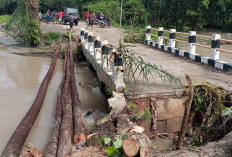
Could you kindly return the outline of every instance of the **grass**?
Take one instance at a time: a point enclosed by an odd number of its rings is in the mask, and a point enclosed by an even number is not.
[[[9,20],[10,16],[8,15],[0,15],[0,24],[5,23]]]

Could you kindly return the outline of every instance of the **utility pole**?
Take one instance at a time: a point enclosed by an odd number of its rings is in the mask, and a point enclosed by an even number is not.
[[[120,26],[121,28],[122,18],[122,12],[123,0],[121,0],[121,7],[120,20]]]

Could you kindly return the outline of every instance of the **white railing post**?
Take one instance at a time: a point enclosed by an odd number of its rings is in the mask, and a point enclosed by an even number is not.
[[[84,41],[85,29],[83,28],[82,27],[80,33],[81,39],[81,43],[84,43]]]
[[[175,37],[176,39],[176,33],[175,35],[176,29],[170,29],[169,40],[169,47],[171,48],[175,48],[176,46]]]
[[[109,41],[105,40],[101,42],[102,46],[101,44],[101,53],[102,51],[101,56],[102,68],[105,69],[109,68],[108,67],[107,64],[107,60],[106,56],[108,52],[107,53],[108,49],[106,46],[108,43],[108,42]]]
[[[163,39],[164,31],[163,33],[164,28],[163,27],[159,27],[158,30],[158,44],[159,46],[163,45]]]
[[[221,35],[219,34],[214,34],[212,35],[211,48],[211,59],[215,60],[219,60],[220,58],[220,51],[217,50],[217,48],[220,48],[220,42],[221,41],[217,40],[221,38]]]
[[[93,34],[94,33],[90,32],[88,34],[88,50],[93,57],[94,54],[94,41]]]
[[[84,41],[84,46],[87,51],[88,49],[88,36],[89,30],[85,30]]]
[[[196,42],[196,38],[195,34],[196,36],[196,31],[189,31],[188,46],[188,53],[191,54],[196,54],[196,44],[195,46]]]
[[[100,36],[97,36],[94,43],[94,57],[97,62],[97,63],[101,65],[101,45]]]
[[[118,89],[118,87],[124,87],[125,85],[123,77],[124,76],[123,61],[121,57],[121,56],[116,53],[114,53],[113,62],[112,71],[113,69],[113,79],[116,86],[116,89]],[[116,52],[116,50],[113,51]]]
[[[151,26],[147,26],[146,29],[146,42],[149,46],[150,45],[151,37]]]

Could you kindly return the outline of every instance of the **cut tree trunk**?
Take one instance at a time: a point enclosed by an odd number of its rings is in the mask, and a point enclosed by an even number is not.
[[[44,154],[44,157],[54,157],[58,154],[57,153],[59,138],[60,130],[62,118],[62,89],[64,85],[65,81],[65,75],[67,59],[67,49],[66,47],[65,53],[65,57],[66,59],[64,61],[64,72],[63,77],[57,91],[57,95],[56,110],[55,121],[51,137],[47,147]]]
[[[58,46],[53,57],[50,67],[47,73],[40,86],[39,90],[35,99],[32,105],[20,123],[17,127],[7,144],[2,153],[1,157],[14,157],[19,156],[25,141],[37,117],[41,109],[47,90],[48,86],[53,74],[55,68],[59,50],[61,46],[61,40],[60,38]]]
[[[73,126],[72,128],[73,123],[72,114],[72,105],[70,85],[70,59],[68,53],[67,56],[67,63],[66,72],[65,76],[66,76],[65,82],[62,91],[62,101],[63,115],[62,119],[60,132],[58,149],[57,153],[57,157],[63,157],[69,154],[71,150],[72,141],[71,136],[72,138],[72,134]],[[70,51],[70,47],[68,45],[68,52]]]
[[[71,84],[72,101],[73,117],[74,129],[74,133],[73,140],[74,144],[78,144],[78,143],[86,140],[86,136],[85,136],[83,127],[81,117],[81,111],[80,106],[81,108],[81,103],[79,98],[79,94],[77,89],[75,76],[74,69],[74,64],[73,53],[71,43],[71,35],[69,35],[70,45],[70,66]]]
[[[128,138],[124,140],[122,145],[124,153],[129,157],[133,157],[137,155],[139,150],[139,144],[135,141],[132,139]]]
[[[186,130],[189,119],[189,114],[193,98],[194,91],[191,79],[190,78],[188,75],[185,75],[186,78],[188,83],[190,95],[185,106],[185,110],[183,119],[181,128],[180,133],[180,135],[177,142],[177,150],[181,149],[183,142],[185,134],[185,130]]]

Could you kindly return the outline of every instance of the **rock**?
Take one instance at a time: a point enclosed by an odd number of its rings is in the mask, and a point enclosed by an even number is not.
[[[126,99],[125,101],[124,94],[122,93],[117,93],[113,92],[113,98],[108,99],[109,106],[111,109],[110,113],[108,115],[101,119],[96,122],[96,125],[100,125],[110,120],[115,119],[120,112],[125,108],[127,104],[126,103]]]
[[[144,128],[140,126],[136,126],[138,125],[134,126],[130,129],[131,130],[128,132],[132,133],[130,132],[134,132],[142,134],[144,132]]]

